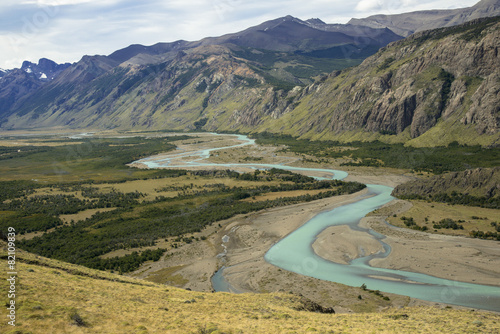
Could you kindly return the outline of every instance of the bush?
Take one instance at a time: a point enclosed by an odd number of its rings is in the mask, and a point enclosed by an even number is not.
[[[457,230],[458,229],[462,229],[463,231],[463,225],[459,224],[455,221],[453,219],[447,218],[446,218],[433,225],[433,228],[437,229],[441,229],[441,228]]]
[[[81,317],[76,311],[72,311],[69,316],[72,321],[72,324],[77,326],[80,327],[88,327],[88,325]]]

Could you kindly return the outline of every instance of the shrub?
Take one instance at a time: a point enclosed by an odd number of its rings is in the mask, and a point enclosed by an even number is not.
[[[75,310],[71,312],[69,316],[72,321],[72,325],[73,324],[79,327],[88,327],[88,325],[77,312]]]

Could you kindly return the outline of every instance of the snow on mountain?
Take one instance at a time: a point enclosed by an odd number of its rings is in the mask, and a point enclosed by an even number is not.
[[[22,64],[21,69],[27,73],[33,75],[37,80],[44,81],[49,81],[57,77],[57,75],[70,66],[70,63],[62,64],[58,64],[51,60],[45,58],[41,58],[37,63],[33,63],[29,61],[24,61]]]

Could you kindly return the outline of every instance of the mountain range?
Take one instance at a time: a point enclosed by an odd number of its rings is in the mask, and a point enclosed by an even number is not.
[[[414,33],[426,30],[452,26],[457,25],[476,19],[484,17],[491,17],[500,15],[500,3],[496,0],[482,0],[472,7],[447,10],[431,10],[421,11],[392,15],[376,15],[361,19],[350,19],[349,24],[365,26],[375,28],[388,28],[397,34],[406,37]]]
[[[37,109],[49,107],[40,100],[40,96],[46,96],[49,90],[52,97],[64,85],[64,95],[70,94],[79,95],[85,83],[92,85],[92,80],[105,76],[113,75],[119,72],[128,77],[121,69],[143,67],[153,71],[156,65],[162,66],[172,62],[186,54],[193,54],[222,53],[230,54],[239,61],[250,61],[270,78],[269,80],[292,85],[302,85],[311,83],[315,75],[357,64],[386,44],[402,38],[387,29],[363,29],[361,38],[358,29],[347,26],[329,31],[329,25],[321,23],[317,29],[318,19],[311,23],[288,16],[260,24],[238,33],[192,42],[182,40],[170,43],[159,43],[151,46],[133,45],[117,51],[107,56],[85,56],[75,64],[58,65],[46,59],[41,59],[38,64],[24,62],[22,68],[8,71],[0,83],[0,117],[4,120],[13,113],[19,113],[34,105],[40,105]],[[66,88],[77,84],[76,91],[70,91]],[[121,78],[130,83],[130,78]]]
[[[476,17],[498,15],[498,1],[484,0],[472,7],[458,10],[408,13],[382,19],[378,16],[352,21],[347,25],[327,24],[319,19],[302,20],[289,16],[266,22],[237,33],[190,42],[159,43],[152,46],[132,45],[106,56],[84,56],[78,63],[58,65],[45,59],[36,64],[25,62],[21,68],[3,72],[0,81],[0,126],[1,130],[64,127],[86,129],[200,130],[253,132],[266,131],[290,134],[315,139],[362,140],[380,139],[429,146],[456,141],[486,145],[498,143],[499,107],[498,64],[499,18],[473,20],[458,26],[454,25]],[[415,33],[427,26],[449,26],[453,27]]]

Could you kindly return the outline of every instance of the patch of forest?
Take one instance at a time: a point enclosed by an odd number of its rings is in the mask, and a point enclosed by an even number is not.
[[[451,171],[461,171],[472,168],[481,167],[495,167],[500,165],[500,150],[495,147],[488,148],[477,145],[473,146],[461,145],[455,142],[451,143],[447,146],[429,147],[413,147],[402,144],[389,144],[378,141],[368,142],[362,142],[358,141],[346,143],[335,141],[313,141],[306,139],[298,139],[288,135],[265,133],[258,133],[250,135],[261,145],[282,145],[287,146],[282,151],[295,153],[305,156],[312,156],[316,158],[315,162],[326,162],[330,159],[348,159],[341,165],[350,166],[389,167],[394,168],[407,169],[417,172],[423,171],[440,174]]]
[[[135,270],[145,261],[159,259],[166,249],[149,250],[141,252],[134,252],[126,256],[104,259],[100,256],[115,250],[154,246],[157,240],[175,236],[182,236],[188,233],[199,232],[208,225],[238,215],[274,207],[299,203],[338,195],[354,193],[366,187],[362,183],[333,180],[319,180],[285,170],[273,169],[267,171],[258,171],[242,174],[231,171],[198,171],[190,172],[178,170],[168,172],[166,177],[182,176],[188,174],[196,177],[209,179],[227,177],[251,182],[255,180],[255,185],[230,187],[223,184],[209,184],[200,188],[194,188],[189,192],[181,192],[175,197],[157,196],[154,200],[140,201],[143,196],[140,192],[123,193],[115,190],[104,193],[92,186],[92,182],[65,184],[62,188],[69,192],[79,191],[82,196],[56,194],[52,195],[33,195],[32,183],[17,183],[16,191],[10,191],[11,197],[5,195],[0,207],[4,213],[0,218],[0,229],[14,225],[20,234],[36,231],[44,231],[56,227],[53,231],[35,237],[29,240],[18,240],[19,247],[40,255],[86,266],[91,268],[127,272]],[[77,212],[91,208],[103,208],[116,206],[115,210],[97,213],[90,218],[67,225],[63,224],[57,215]],[[323,190],[315,195],[307,194],[299,196],[249,202],[242,200],[265,193],[298,190],[318,190]],[[57,189],[61,190],[61,185],[56,185]]]

